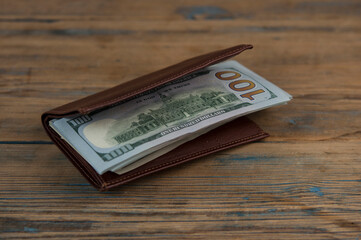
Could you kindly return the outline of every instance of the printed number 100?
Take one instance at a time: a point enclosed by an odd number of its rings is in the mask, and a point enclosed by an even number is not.
[[[226,81],[231,81],[233,82],[230,82],[228,86],[233,90],[237,92],[242,92],[250,90],[256,87],[255,83],[249,80],[242,79],[236,80],[241,77],[241,74],[237,72],[231,71],[220,71],[222,72],[217,72],[215,75],[218,79]],[[239,95],[243,98],[246,98],[250,100],[254,100],[253,96],[264,92],[264,90],[260,89],[249,92]],[[238,87],[241,83],[242,87]],[[233,81],[231,80],[235,80],[235,81]]]

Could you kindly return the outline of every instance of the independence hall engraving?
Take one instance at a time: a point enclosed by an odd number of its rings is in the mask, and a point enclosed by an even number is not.
[[[138,115],[138,121],[132,122],[130,128],[124,132],[117,135],[113,138],[119,143],[122,143],[154,130],[162,126],[168,126],[170,123],[184,119],[201,112],[207,109],[212,108],[235,101],[238,101],[238,97],[231,93],[211,91],[197,95],[193,95],[191,94],[186,98],[175,100],[165,95],[159,94],[163,104],[160,108],[151,110],[147,113],[142,113]]]

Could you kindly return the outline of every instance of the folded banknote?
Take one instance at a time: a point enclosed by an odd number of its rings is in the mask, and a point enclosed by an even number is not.
[[[172,81],[147,91],[109,107],[84,115],[79,115],[67,118],[55,119],[50,122],[50,126],[66,141],[100,174],[110,170],[119,173],[127,172],[159,156],[204,133],[238,117],[270,107],[288,102],[293,97],[281,89],[235,61],[226,61],[203,69]]]

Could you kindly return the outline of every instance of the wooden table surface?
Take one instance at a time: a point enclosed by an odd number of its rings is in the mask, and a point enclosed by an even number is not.
[[[361,239],[361,33],[361,1],[313,1],[309,0],[293,1],[284,0],[270,1],[167,1],[163,0],[141,1],[15,1],[0,1],[0,239],[198,239]],[[249,116],[272,136],[265,140],[223,151],[135,181],[109,192],[98,192],[85,180],[50,140],[42,128],[40,118],[42,112],[196,55],[242,43],[252,43],[254,48],[234,58],[295,96],[288,105],[276,107]]]

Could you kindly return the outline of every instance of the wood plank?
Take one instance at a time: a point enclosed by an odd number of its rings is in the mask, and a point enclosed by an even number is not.
[[[169,237],[182,238],[187,236],[193,239],[206,238],[214,239],[224,237],[233,238],[244,237],[252,239],[261,239],[268,238],[270,234],[277,234],[277,238],[299,239],[306,235],[309,239],[331,238],[356,238],[361,229],[360,194],[360,172],[359,143],[349,142],[346,146],[343,141],[317,143],[318,149],[313,148],[314,142],[277,143],[260,142],[221,152],[145,178],[126,185],[110,192],[100,193],[89,185],[54,146],[34,145],[0,145],[2,154],[0,158],[2,163],[0,184],[1,188],[1,231],[6,239],[16,237],[49,238],[71,238],[100,239],[118,236],[139,238],[150,238]]]
[[[0,15],[6,17],[13,17],[20,20],[19,16],[32,22],[35,17],[43,18],[52,24],[54,18],[60,17],[64,19],[81,17],[88,18],[92,20],[100,18],[116,19],[123,20],[139,20],[143,21],[154,20],[163,20],[167,21],[174,20],[232,20],[240,18],[249,19],[259,19],[266,20],[273,19],[284,20],[305,19],[309,20],[330,19],[342,16],[359,18],[360,2],[356,0],[329,0],[323,1],[301,0],[288,1],[284,0],[264,1],[241,1],[225,0],[221,2],[216,0],[196,1],[189,0],[175,1],[154,0],[150,2],[146,0],[135,1],[129,0],[120,1],[112,0],[101,2],[95,0],[81,1],[60,1],[62,0],[48,1],[36,0],[31,2],[24,0],[13,1],[9,0],[3,0],[0,10]]]

